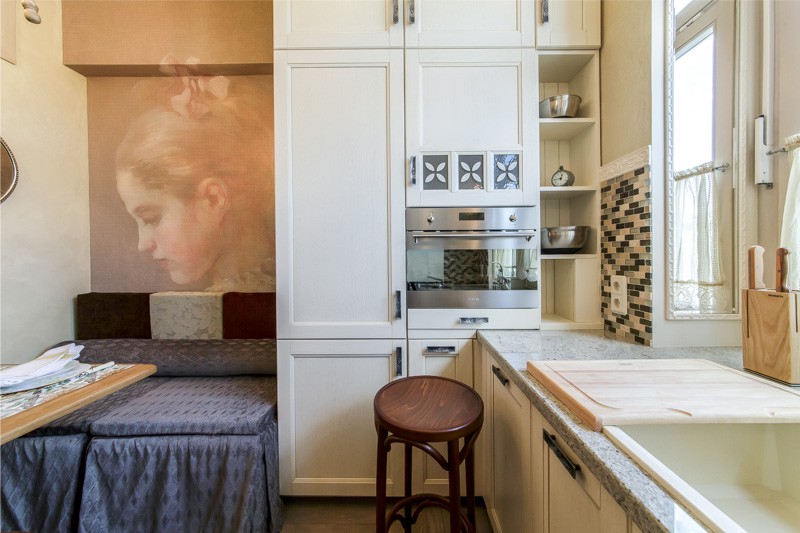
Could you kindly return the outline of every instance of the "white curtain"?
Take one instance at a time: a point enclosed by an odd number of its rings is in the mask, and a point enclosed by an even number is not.
[[[729,311],[729,297],[721,264],[719,230],[719,200],[714,178],[714,163],[710,162],[675,174],[673,196],[674,202],[673,253],[673,308],[678,312],[720,313]]]
[[[785,145],[789,151],[790,163],[790,170],[781,231],[781,246],[789,249],[791,252],[788,258],[789,264],[789,278],[787,284],[790,289],[800,290],[800,134],[785,139]]]

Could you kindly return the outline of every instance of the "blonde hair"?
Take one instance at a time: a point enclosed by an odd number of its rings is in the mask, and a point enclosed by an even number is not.
[[[148,110],[132,123],[116,154],[117,177],[128,174],[139,179],[145,187],[164,191],[186,201],[194,195],[198,183],[207,177],[219,178],[226,183],[233,206],[263,206],[266,199],[270,198],[274,185],[273,169],[272,100],[270,83],[246,78],[238,80],[234,78],[225,97],[221,99],[210,97],[203,100],[206,111],[200,116],[186,116],[176,111],[166,102]]]

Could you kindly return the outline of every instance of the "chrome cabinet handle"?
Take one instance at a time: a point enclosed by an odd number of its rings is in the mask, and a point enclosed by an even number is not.
[[[398,378],[403,375],[403,356],[402,347],[397,347],[395,353],[396,357],[395,364],[395,374]]]
[[[489,323],[489,317],[459,317],[459,324],[485,324]]]
[[[399,22],[399,0],[393,0],[392,3],[392,16],[393,24],[398,24]]]
[[[402,291],[398,290],[396,291],[395,292],[395,319],[401,319],[402,317],[401,293],[401,292]]]
[[[454,346],[427,346],[424,354],[429,355],[453,354],[457,354],[456,347]]]
[[[528,242],[537,235],[537,230],[523,230],[512,232],[485,232],[481,233],[475,232],[471,233],[457,232],[438,233],[424,232],[413,232],[412,237],[415,243],[420,239],[441,239],[464,238],[523,238]]]
[[[497,379],[501,382],[503,386],[507,386],[509,383],[509,379],[504,376],[503,375],[498,367],[492,365],[492,371]]]
[[[410,0],[409,7],[409,12],[408,23],[412,25],[415,24],[415,0]]]
[[[411,186],[416,184],[416,156],[412,156],[410,159],[409,164],[410,182]]]
[[[542,23],[548,23],[549,21],[549,0],[542,0],[542,11],[541,15],[542,19]]]
[[[573,463],[560,448],[557,443],[555,435],[551,435],[545,430],[543,430],[543,438],[544,440],[574,480],[576,478],[577,472],[581,470],[580,465]]]

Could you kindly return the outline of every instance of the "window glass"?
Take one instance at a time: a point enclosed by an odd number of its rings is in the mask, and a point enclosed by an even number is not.
[[[674,74],[674,126],[673,133],[674,137],[673,168],[676,172],[690,168],[700,164],[714,160],[714,130],[713,126],[714,116],[714,32],[709,32],[699,39],[687,44],[676,56]]]

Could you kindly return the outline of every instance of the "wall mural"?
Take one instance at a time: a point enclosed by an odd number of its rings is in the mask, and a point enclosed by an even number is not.
[[[180,290],[237,291],[274,291],[274,208],[272,76],[214,76],[200,71],[193,59],[182,65],[169,56],[161,66],[164,77],[142,78],[93,78],[89,85],[90,179],[92,291],[121,292]]]

